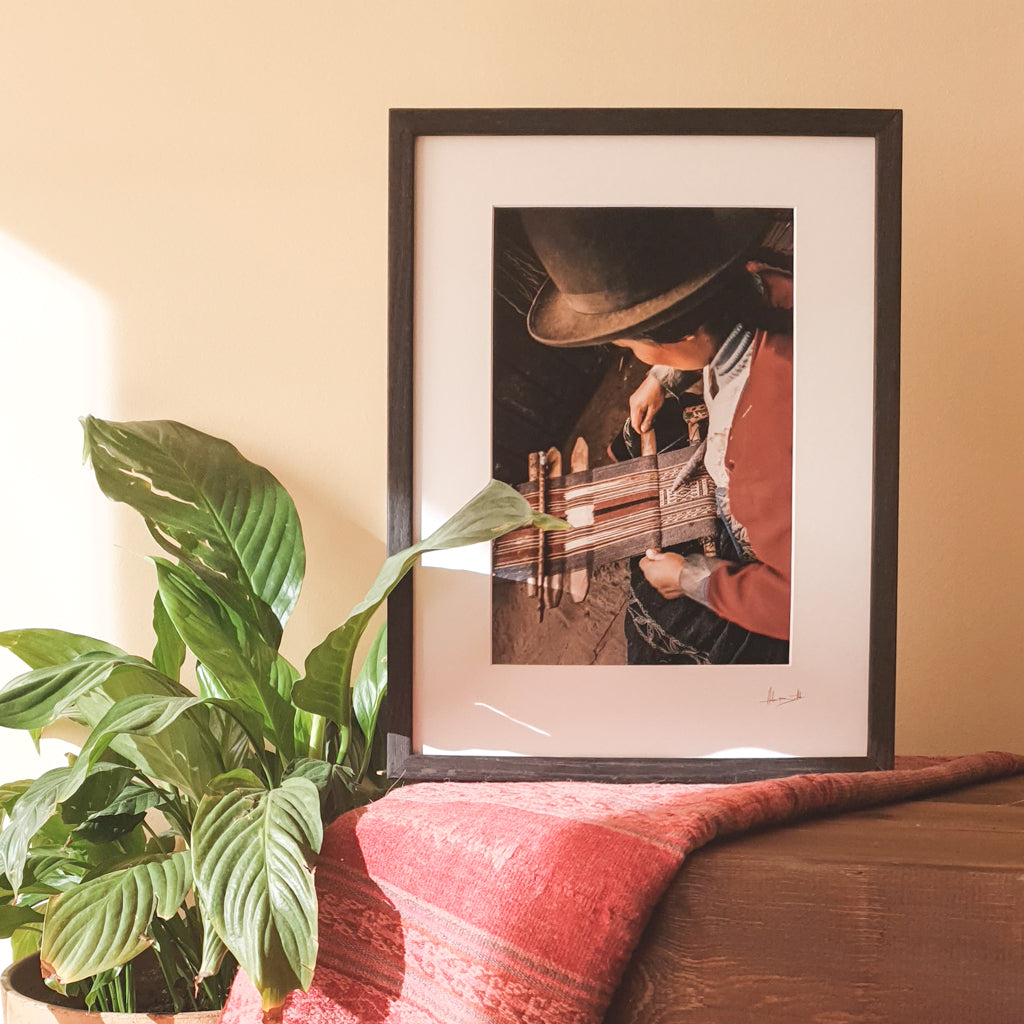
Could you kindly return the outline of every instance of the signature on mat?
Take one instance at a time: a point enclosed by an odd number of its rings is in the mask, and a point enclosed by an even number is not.
[[[775,706],[781,706],[805,699],[799,687],[794,693],[786,695],[777,695],[773,687],[769,687],[767,697],[762,700],[762,703]]]

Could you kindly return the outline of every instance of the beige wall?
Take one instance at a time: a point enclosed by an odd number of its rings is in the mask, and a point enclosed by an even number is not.
[[[58,556],[34,531],[40,522],[39,469],[16,458],[51,423],[65,424],[45,456],[78,475],[75,417],[86,410],[114,418],[173,417],[228,437],[279,475],[297,499],[306,528],[311,570],[293,629],[293,656],[337,622],[366,586],[383,551],[385,476],[387,109],[393,106],[879,106],[905,109],[903,420],[897,747],[900,752],[945,752],[992,747],[1024,749],[1024,688],[1020,684],[1021,521],[1024,370],[1018,318],[1024,231],[1023,8],[1017,3],[889,2],[587,0],[303,2],[1,0],[0,25],[0,232],[10,254],[84,309],[89,329],[32,339],[15,331],[0,340],[4,385],[22,401],[0,407],[6,543],[32,555],[4,573],[4,627],[21,611],[42,625],[68,571],[100,587],[90,568]],[[113,611],[79,610],[127,644],[145,635],[150,588],[146,539],[91,494],[82,498],[89,515],[118,522],[120,547],[99,552],[116,568]],[[65,626],[86,628],[69,608]],[[62,374],[81,386],[61,391]]]

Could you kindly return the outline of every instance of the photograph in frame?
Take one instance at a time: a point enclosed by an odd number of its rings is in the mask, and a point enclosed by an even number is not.
[[[651,218],[653,236],[706,219],[747,223],[751,236],[724,256],[765,295],[786,279],[792,295],[791,326],[776,318],[754,329],[792,336],[792,414],[777,417],[792,439],[791,501],[761,503],[791,515],[791,637],[774,650],[664,664],[632,656],[620,632],[613,661],[602,663],[571,622],[549,653],[540,655],[526,628],[511,630],[513,653],[498,651],[494,591],[508,584],[531,592],[523,620],[532,631],[592,610],[605,554],[562,562],[554,548],[541,579],[561,575],[558,599],[527,565],[503,580],[500,545],[429,558],[389,605],[389,774],[410,779],[583,778],[614,780],[733,780],[808,771],[873,769],[892,765],[898,398],[900,115],[894,111],[536,111],[392,111],[391,152],[389,434],[389,547],[393,551],[435,528],[492,475],[537,496],[529,456],[559,453],[551,500],[574,474],[595,477],[610,467],[628,481],[647,454],[629,467],[622,394],[605,403],[600,389],[618,376],[625,395],[655,367],[636,359],[636,342],[673,343],[677,326],[692,335],[677,281],[640,282],[652,295],[626,294],[622,309],[670,298],[653,316],[615,324],[592,344],[545,345],[528,322],[535,299],[562,271],[545,266],[523,217]],[[533,412],[559,420],[554,435],[508,446],[509,423],[531,411],[522,388],[508,386],[508,346],[527,342],[550,358],[574,361],[572,374],[539,365],[532,382],[575,380]],[[712,560],[738,552],[721,546],[722,493],[715,484],[706,496],[713,532],[678,538],[668,507],[650,531],[628,538],[625,573],[654,553],[681,547]],[[591,464],[581,470],[574,428],[584,420]],[[596,429],[577,407],[595,404],[612,406]],[[596,297],[615,315],[614,287],[604,281]],[[686,426],[683,449],[707,440],[678,414]],[[588,510],[567,514],[585,532]],[[596,545],[615,551],[615,530]],[[708,383],[702,369],[689,398]]]
[[[532,504],[573,524],[568,534],[516,531],[494,544],[492,597],[492,661],[496,664],[752,664],[788,662],[791,559],[793,210],[632,208],[495,209],[492,385],[493,476],[520,489]],[[730,498],[730,477],[737,476],[741,522]],[[712,570],[723,581],[706,596]],[[681,592],[677,578],[683,571],[692,590]]]

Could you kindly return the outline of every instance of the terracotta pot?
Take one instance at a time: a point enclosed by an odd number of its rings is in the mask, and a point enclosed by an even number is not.
[[[218,1024],[221,1010],[190,1012],[178,1014],[130,1013],[101,1013],[59,1004],[61,997],[46,987],[40,975],[38,954],[21,960],[9,967],[0,978],[0,997],[2,1001],[3,1021],[7,1024]]]

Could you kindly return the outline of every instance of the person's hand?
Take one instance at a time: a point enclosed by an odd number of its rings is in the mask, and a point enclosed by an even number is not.
[[[685,564],[685,557],[676,553],[665,553],[654,550],[648,550],[645,557],[641,559],[639,566],[648,582],[662,597],[671,600],[684,595],[679,582],[680,573]]]
[[[715,569],[721,564],[721,560],[698,554],[684,557],[680,554],[649,549],[638,564],[648,582],[664,599],[671,600],[685,596],[707,606],[707,580]]]
[[[634,430],[640,433],[648,432],[653,425],[654,417],[664,404],[665,394],[659,381],[651,376],[646,376],[637,389],[629,397],[630,423]]]

